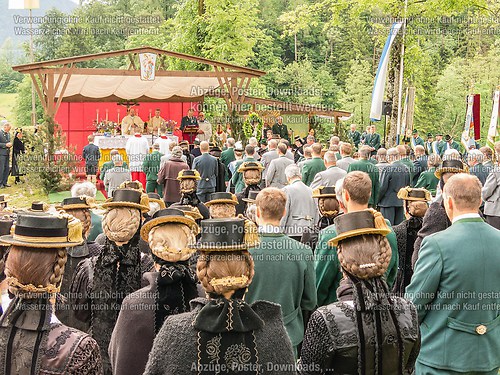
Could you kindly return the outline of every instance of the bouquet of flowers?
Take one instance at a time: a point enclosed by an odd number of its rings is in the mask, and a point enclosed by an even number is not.
[[[102,134],[106,133],[115,134],[119,127],[119,124],[109,121],[101,120],[103,121],[98,122],[94,121],[94,125],[96,129],[96,133],[100,133]]]

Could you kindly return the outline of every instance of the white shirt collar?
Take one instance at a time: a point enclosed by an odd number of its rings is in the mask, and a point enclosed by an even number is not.
[[[468,213],[466,214],[460,215],[456,217],[452,220],[452,224],[459,220],[464,219],[476,218],[480,218],[480,215],[477,213]]]

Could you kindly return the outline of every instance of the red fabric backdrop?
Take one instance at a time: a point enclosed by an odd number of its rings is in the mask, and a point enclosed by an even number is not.
[[[97,110],[99,110],[99,120],[106,120],[106,108],[108,111],[108,118],[110,121],[117,122],[119,109],[120,122],[126,114],[126,107],[119,105],[115,102],[72,102],[70,103],[62,102],[55,119],[66,136],[67,146],[76,146],[76,154],[81,155],[83,148],[87,143],[87,136],[95,131],[92,121],[97,119]],[[198,103],[190,102],[181,103],[179,102],[167,103],[151,102],[152,103],[144,102],[138,106],[134,107],[143,121],[147,122],[149,119],[149,112],[153,116],[156,108],[161,108],[161,116],[167,120],[173,120],[177,122],[177,126],[180,126],[182,117],[186,115],[189,108],[195,108],[196,113]]]

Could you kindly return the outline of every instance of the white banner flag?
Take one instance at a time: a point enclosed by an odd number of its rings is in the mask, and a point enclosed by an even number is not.
[[[500,105],[500,90],[495,90],[493,97],[493,105],[491,118],[488,133],[487,140],[487,144],[490,148],[494,149],[494,144],[498,135],[498,120]]]
[[[381,56],[376,75],[372,95],[372,100],[370,114],[371,121],[381,121],[384,94],[387,75],[388,65],[390,54],[390,49],[396,36],[403,24],[402,22],[395,22],[392,26]]]
[[[157,55],[152,53],[141,53],[139,55],[141,70],[141,80],[146,81],[154,81],[155,77],[155,68]]]
[[[39,0],[9,0],[8,5],[8,9],[39,9],[40,7]]]

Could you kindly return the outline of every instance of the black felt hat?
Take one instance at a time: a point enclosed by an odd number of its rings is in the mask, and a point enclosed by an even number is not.
[[[107,199],[105,203],[102,204],[102,207],[108,209],[123,207],[135,208],[140,210],[143,212],[148,212],[150,209],[148,196],[135,189],[124,188],[122,189],[118,189],[113,192],[113,197]]]
[[[10,245],[14,245],[37,248],[60,248],[76,246],[83,242],[82,231],[82,225],[80,221],[72,216],[67,214],[62,214],[54,215],[46,213],[36,213],[27,212],[18,214],[16,223],[13,227],[12,234],[0,236],[0,241]]]
[[[66,198],[61,202],[61,205],[55,207],[58,209],[68,210],[75,209],[88,209],[96,207],[95,200],[94,198],[86,196],[82,196],[78,197],[74,197]]]
[[[200,180],[201,178],[199,172],[196,170],[181,170],[178,175],[177,179],[179,180],[186,179],[191,179]]]
[[[249,161],[250,162],[246,162],[242,163],[238,169],[238,173],[239,171],[240,173],[248,170],[257,170],[261,171],[266,168],[264,168],[261,163],[257,162]]]
[[[238,204],[238,200],[235,195],[229,192],[215,192],[217,193],[212,193],[210,196],[210,201],[209,201],[204,204],[208,207],[209,207],[214,204],[225,204],[223,203],[236,205]]]
[[[367,234],[370,234],[387,236],[391,231],[382,216],[380,216],[380,221],[375,220],[374,210],[364,210],[345,214],[338,216],[334,219],[335,228],[338,235],[327,243],[332,246],[337,246],[338,242],[349,238]]]
[[[261,192],[258,190],[250,190],[247,198],[243,198],[242,200],[246,202],[253,203],[256,201],[257,195]]]
[[[1,219],[0,220],[0,236],[2,236],[9,235],[11,232],[11,228],[13,224],[13,219],[3,218]],[[0,241],[0,246],[9,246],[9,245]]]
[[[162,199],[158,193],[157,193],[152,192],[147,194],[150,202],[155,202],[159,204],[160,205],[160,209],[165,209],[166,207],[164,200]]]
[[[174,208],[167,208],[158,211],[153,215],[151,219],[144,224],[141,229],[141,236],[146,243],[149,239],[149,233],[153,228],[166,223],[174,223],[183,224],[189,226],[195,235],[198,234],[199,230],[198,226],[194,220],[190,217],[185,214],[182,210]]]
[[[436,170],[434,173],[437,178],[440,179],[443,173],[469,173],[468,169],[461,160],[457,159],[445,159],[441,164]]]
[[[431,195],[429,191],[425,189],[421,188],[412,188],[408,186],[400,189],[397,195],[399,199],[407,201],[422,201],[426,202],[431,200]]]
[[[336,192],[334,187],[324,186],[317,187],[319,188],[313,190],[313,194],[312,197],[315,198],[336,198]]]
[[[220,218],[216,219],[207,219],[201,221],[201,237],[196,246],[198,250],[206,252],[216,252],[221,251],[225,252],[232,251],[242,251],[254,246],[258,243],[257,229],[255,225],[247,220],[240,218]]]

